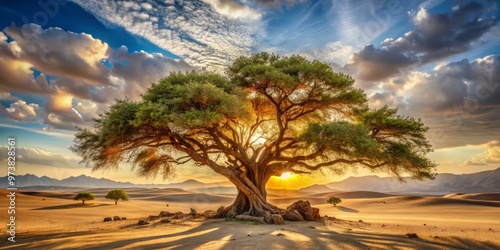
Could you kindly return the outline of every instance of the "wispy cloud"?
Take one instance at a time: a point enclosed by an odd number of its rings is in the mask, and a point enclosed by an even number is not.
[[[76,0],[77,3],[104,23],[108,23],[121,26],[131,33],[145,38],[162,48],[182,58],[193,67],[216,71],[221,71],[227,64],[229,60],[241,55],[250,53],[254,45],[255,38],[259,36],[262,24],[260,21],[259,14],[251,9],[232,1],[209,1],[209,3],[200,0],[192,1],[175,1],[175,3],[162,3],[155,1],[147,1],[154,8],[145,8],[133,2],[125,1],[100,1],[96,0],[86,1]]]
[[[20,147],[16,149],[16,158],[17,162],[44,166],[48,166],[62,168],[85,168],[84,165],[79,164],[80,158],[73,155],[66,155],[53,153],[42,150],[43,149],[24,147]],[[7,146],[0,146],[0,153],[3,155],[7,155]]]
[[[50,136],[52,136],[69,139],[73,139],[74,137],[74,133],[72,132],[63,133],[59,132],[42,130],[43,129],[34,129],[26,127],[8,124],[2,123],[0,123],[0,127],[8,128],[17,129],[23,130],[40,134]]]

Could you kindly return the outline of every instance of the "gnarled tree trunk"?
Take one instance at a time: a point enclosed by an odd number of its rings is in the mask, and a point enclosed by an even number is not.
[[[247,172],[233,175],[227,178],[236,186],[238,192],[233,204],[218,211],[216,217],[220,218],[225,217],[229,217],[233,218],[238,215],[242,215],[258,217],[264,217],[264,221],[268,223],[278,223],[277,219],[282,221],[281,214],[285,211],[271,204],[267,201],[267,194],[265,186],[271,175],[263,178],[259,178],[260,176],[248,171]],[[278,215],[281,218],[277,218]]]

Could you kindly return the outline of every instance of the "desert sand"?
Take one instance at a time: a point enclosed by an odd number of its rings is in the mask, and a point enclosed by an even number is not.
[[[368,192],[334,192],[344,201],[335,207],[324,202],[332,193],[306,194],[295,191],[272,191],[269,195],[270,201],[283,208],[300,199],[309,200],[314,206],[320,208],[321,216],[328,215],[323,221],[305,222],[287,222],[283,225],[268,225],[221,219],[190,218],[175,219],[170,223],[161,223],[157,220],[151,220],[149,225],[137,225],[138,219],[145,219],[150,215],[158,215],[160,211],[189,213],[189,208],[194,208],[199,212],[210,209],[215,210],[222,205],[229,205],[235,196],[228,194],[203,194],[177,189],[126,189],[131,201],[114,203],[103,198],[108,189],[91,190],[98,198],[82,207],[80,202],[71,200],[78,190],[60,191],[18,191],[16,213],[16,243],[8,242],[5,229],[0,240],[0,249],[289,249],[500,249],[500,202],[497,194],[451,194],[444,197],[429,197],[387,194]],[[103,222],[103,218],[116,216],[128,218],[122,221]],[[0,191],[0,204],[7,204],[7,191]],[[7,224],[7,208],[4,212],[0,212],[2,223]],[[420,238],[406,238],[406,233],[416,233]]]

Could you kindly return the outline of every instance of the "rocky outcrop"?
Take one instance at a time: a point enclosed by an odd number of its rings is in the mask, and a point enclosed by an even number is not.
[[[287,208],[284,214],[286,214],[288,218],[292,217],[293,218],[298,219],[298,217],[295,213],[299,213],[303,219],[304,220],[311,221],[318,220],[322,219],[319,213],[319,209],[311,206],[309,201],[300,200],[296,202],[295,202]]]

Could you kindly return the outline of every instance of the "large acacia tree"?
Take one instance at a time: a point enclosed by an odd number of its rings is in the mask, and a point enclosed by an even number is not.
[[[353,87],[354,80],[346,74],[334,72],[327,64],[317,61],[310,61],[300,56],[282,57],[266,53],[260,53],[251,56],[238,58],[228,67],[224,76],[212,73],[173,73],[154,84],[143,94],[141,101],[118,100],[108,111],[95,121],[94,128],[80,130],[76,135],[73,150],[95,169],[117,168],[122,161],[132,162],[141,176],[155,176],[160,173],[165,179],[171,176],[177,166],[190,163],[209,168],[226,178],[236,186],[238,193],[234,202],[222,214],[265,216],[281,211],[266,200],[266,184],[272,176],[278,176],[285,172],[304,174],[325,169],[327,173],[337,174],[354,167],[363,167],[378,171],[384,171],[398,178],[408,175],[416,179],[433,178],[433,171],[436,165],[425,156],[433,149],[424,136],[427,129],[420,120],[398,115],[396,109],[385,107],[378,109],[369,109],[364,91]]]

